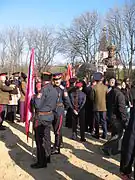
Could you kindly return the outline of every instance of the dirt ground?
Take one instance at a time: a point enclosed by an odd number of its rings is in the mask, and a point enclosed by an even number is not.
[[[30,133],[29,143],[26,142],[25,128],[23,123],[18,123],[10,124],[6,122],[3,124],[7,126],[7,131],[0,131],[0,180],[49,180],[83,180],[81,179],[88,180],[120,180],[119,173],[119,156],[112,158],[108,158],[103,155],[100,150],[100,146],[105,142],[101,140],[97,140],[97,141],[88,135],[87,136],[87,142],[81,143],[78,141],[74,141],[70,139],[71,135],[71,130],[67,128],[63,128],[64,140],[64,147],[61,151],[61,155],[54,155],[51,160],[53,162],[45,169],[31,169],[30,164],[34,162],[35,158],[31,156],[32,148],[31,149],[32,142],[31,137],[32,139],[32,134]],[[54,136],[52,132],[52,141],[54,140]]]

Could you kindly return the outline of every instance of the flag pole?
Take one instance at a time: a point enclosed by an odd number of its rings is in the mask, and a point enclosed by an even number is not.
[[[32,158],[34,158],[34,131],[35,117],[35,108],[33,106],[32,111]],[[35,86],[35,82],[36,82],[34,78],[34,81],[33,86]],[[35,90],[35,87],[32,88]]]
[[[32,120],[32,156],[34,159],[34,122]]]

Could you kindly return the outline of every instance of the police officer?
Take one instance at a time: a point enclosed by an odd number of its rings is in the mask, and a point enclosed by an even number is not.
[[[53,111],[56,107],[57,100],[58,96],[58,94],[56,90],[52,85],[51,82],[52,74],[47,72],[44,72],[41,76],[42,86],[41,91],[39,91],[37,95],[33,98],[32,103],[35,107],[35,121],[34,126],[35,138],[37,149],[37,161],[36,163],[31,165],[32,168],[42,168],[47,167],[47,163],[50,163],[51,148],[51,144],[50,129],[54,118]]]
[[[52,149],[52,154],[59,154],[60,152],[60,148],[62,141],[62,128],[64,112],[64,106],[67,109],[71,106],[68,94],[65,88],[61,84],[62,78],[62,74],[60,73],[56,73],[54,74],[53,75],[53,82],[54,86],[56,89],[58,93],[58,96],[56,108],[54,112],[54,117],[53,126],[55,137],[55,141],[54,145]]]

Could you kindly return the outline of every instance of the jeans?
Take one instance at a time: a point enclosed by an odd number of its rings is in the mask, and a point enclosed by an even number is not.
[[[99,128],[100,122],[102,127],[103,132],[103,136],[106,137],[107,135],[107,125],[106,116],[106,112],[100,111],[96,111],[95,114],[95,133],[98,137],[99,135]]]

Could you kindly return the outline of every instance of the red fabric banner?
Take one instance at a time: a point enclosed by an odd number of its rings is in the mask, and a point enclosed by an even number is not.
[[[67,71],[67,77],[66,81],[67,81],[66,87],[68,88],[70,85],[69,81],[72,77],[72,68],[71,64],[68,64]]]

